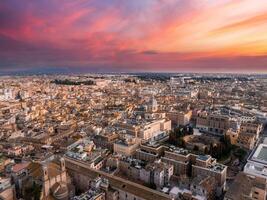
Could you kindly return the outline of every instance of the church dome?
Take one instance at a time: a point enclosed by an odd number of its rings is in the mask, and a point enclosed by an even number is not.
[[[55,183],[51,189],[53,197],[58,200],[63,200],[68,199],[68,189],[66,184],[62,182],[59,182]]]

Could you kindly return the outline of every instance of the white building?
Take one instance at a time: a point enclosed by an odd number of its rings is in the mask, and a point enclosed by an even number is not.
[[[6,101],[14,99],[15,97],[13,90],[9,88],[4,88],[0,89],[0,101]]]
[[[255,152],[250,156],[247,163],[244,168],[244,172],[251,175],[261,177],[267,179],[267,144],[260,144],[257,148]]]

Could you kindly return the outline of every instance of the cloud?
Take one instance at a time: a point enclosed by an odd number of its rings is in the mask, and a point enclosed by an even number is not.
[[[239,31],[241,29],[252,28],[259,25],[267,25],[267,13],[264,13],[262,14],[248,18],[244,20],[229,24],[225,26],[215,29],[212,32],[211,30],[211,35],[223,34],[226,33],[235,31]]]
[[[252,55],[254,63],[258,60],[259,66],[255,68],[261,70],[267,61],[261,57],[267,55],[267,38],[266,34],[267,6],[259,0],[252,2],[247,0],[241,1],[224,0],[220,1],[178,0],[137,0],[133,1],[113,0],[77,0],[73,1],[65,0],[56,1],[52,0],[8,0],[0,3],[0,70],[7,66],[14,69],[33,67],[54,66],[74,68],[78,67],[95,69],[100,66],[104,69],[138,70],[137,64],[143,69],[160,69],[160,65],[164,69],[177,70],[186,68],[200,70],[210,70],[217,64],[223,66],[222,62],[238,69],[246,69]],[[225,66],[225,70],[232,68]]]
[[[141,53],[145,54],[154,55],[158,54],[158,52],[153,50],[149,50],[141,52]]]

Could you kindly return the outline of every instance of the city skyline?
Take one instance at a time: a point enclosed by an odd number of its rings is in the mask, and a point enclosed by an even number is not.
[[[0,74],[26,71],[31,72],[87,72],[196,72],[267,73],[267,14],[267,4],[262,0],[253,1],[249,0],[239,1],[225,0],[221,1],[173,0],[144,0],[128,1],[112,0],[98,1],[94,0],[60,1],[34,1],[10,0],[0,3]]]

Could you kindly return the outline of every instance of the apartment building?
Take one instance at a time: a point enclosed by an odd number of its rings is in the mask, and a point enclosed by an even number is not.
[[[180,148],[172,147],[170,149],[165,151],[165,154],[163,158],[162,156],[162,162],[165,162],[174,166],[174,174],[179,176],[183,175],[191,177],[195,177],[199,175],[208,175],[215,178],[217,187],[216,188],[216,193],[219,197],[225,189],[226,183],[226,177],[227,167],[224,165],[217,163],[215,159],[208,155],[197,155],[190,153],[186,150]]]
[[[138,121],[131,119],[132,120],[128,120],[123,123],[119,123],[117,127],[123,130],[127,132],[126,133],[130,135],[135,136],[143,140],[150,140],[157,139],[157,137],[161,137],[163,133],[170,131],[171,129],[171,121],[166,119],[148,120],[142,121]]]
[[[192,112],[191,110],[189,111],[173,112],[168,112],[166,116],[167,116],[167,118],[171,120],[172,124],[175,126],[184,126],[189,124],[192,117]]]
[[[141,142],[139,138],[128,137],[117,141],[113,144],[113,152],[119,154],[127,156],[132,156],[134,155],[136,150],[139,146],[140,142]]]
[[[196,127],[200,130],[222,135],[225,134],[230,127],[230,119],[228,116],[219,114],[209,114],[205,112],[201,113],[199,113],[197,118]]]
[[[171,177],[173,174],[173,165],[172,165],[165,163],[164,163],[159,160],[152,163],[150,163],[140,170],[140,180],[151,185],[152,184],[154,184],[157,188],[161,188],[168,185]]]

